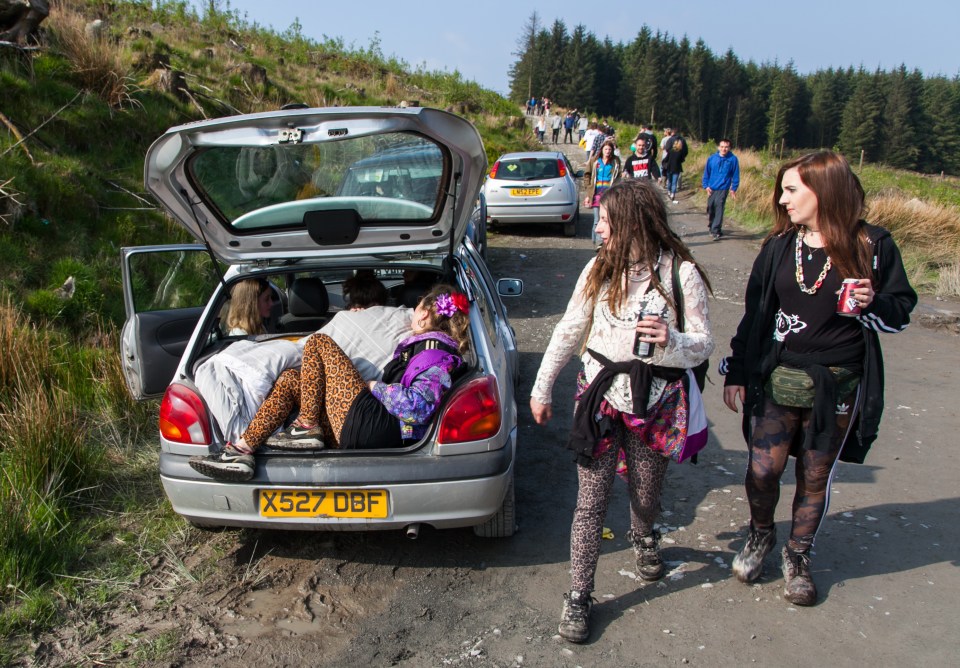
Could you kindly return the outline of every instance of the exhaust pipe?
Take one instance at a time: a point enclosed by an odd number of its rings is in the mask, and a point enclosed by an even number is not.
[[[420,523],[415,523],[407,526],[405,530],[406,537],[411,540],[415,540],[418,538],[420,527]]]

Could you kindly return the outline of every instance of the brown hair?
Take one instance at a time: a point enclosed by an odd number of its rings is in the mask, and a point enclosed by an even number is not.
[[[468,303],[464,294],[447,284],[437,284],[422,297],[421,304],[430,312],[429,326],[430,330],[443,332],[456,340],[462,353],[470,348],[469,321],[469,314],[459,309],[451,315],[447,316],[437,312],[436,305],[438,297],[445,294],[452,296],[459,295],[463,298],[464,303]]]
[[[765,242],[796,227],[790,220],[784,206],[778,203],[783,193],[782,181],[786,170],[796,168],[800,179],[816,196],[818,208],[818,223],[826,252],[844,279],[871,276],[872,252],[862,218],[865,212],[865,195],[862,185],[843,156],[831,151],[818,151],[791,160],[783,164],[778,172],[773,197],[773,207],[775,214],[775,223]]]
[[[233,286],[230,293],[231,297],[230,305],[227,317],[227,324],[228,330],[239,329],[245,331],[247,335],[255,335],[265,333],[265,328],[259,310],[258,300],[264,291],[271,289],[269,283],[263,279],[246,279]]]
[[[610,241],[602,246],[586,281],[585,296],[588,302],[595,302],[604,283],[609,282],[608,301],[611,312],[617,314],[626,297],[622,279],[635,264],[651,272],[652,284],[677,311],[672,296],[665,292],[654,269],[661,249],[670,250],[679,260],[693,263],[707,288],[712,291],[709,280],[684,243],[668,226],[666,209],[657,188],[649,180],[631,180],[618,181],[601,195],[600,204],[606,211],[610,229]]]
[[[347,308],[357,308],[362,309],[385,304],[390,296],[384,284],[375,276],[372,270],[357,270],[354,276],[344,281],[342,290],[347,302]]]
[[[614,139],[610,138],[604,140],[601,145],[594,160],[590,164],[590,169],[593,170],[595,165],[600,162],[603,156],[603,148],[608,145],[611,146],[612,151],[610,157],[612,163],[619,165],[620,163],[620,158],[615,154],[616,148],[616,143]]]

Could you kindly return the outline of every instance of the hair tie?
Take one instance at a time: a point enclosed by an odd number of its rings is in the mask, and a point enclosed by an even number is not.
[[[436,312],[447,317],[451,317],[458,311],[462,312],[466,315],[469,311],[469,304],[464,293],[443,293],[437,296],[435,303]]]

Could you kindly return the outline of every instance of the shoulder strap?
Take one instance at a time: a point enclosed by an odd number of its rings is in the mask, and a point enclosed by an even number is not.
[[[674,253],[672,263],[672,291],[677,312],[678,331],[683,332],[685,329],[684,317],[683,296],[680,287],[679,264],[677,255]]]

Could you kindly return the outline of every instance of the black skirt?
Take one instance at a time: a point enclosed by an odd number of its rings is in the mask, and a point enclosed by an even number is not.
[[[356,398],[348,411],[343,427],[340,439],[340,449],[369,449],[398,448],[403,446],[399,420],[388,412],[385,406],[365,387]]]

